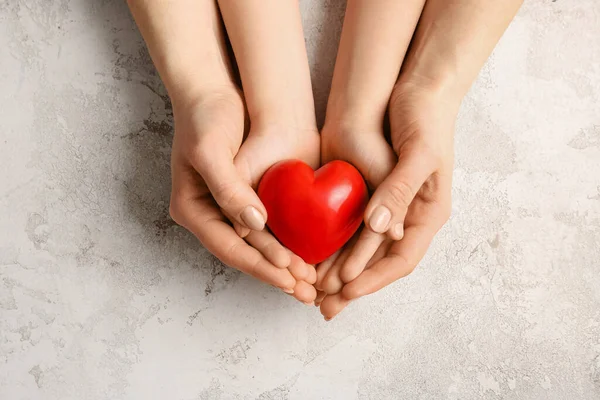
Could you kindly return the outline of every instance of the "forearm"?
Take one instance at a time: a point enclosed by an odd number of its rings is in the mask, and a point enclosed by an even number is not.
[[[223,29],[215,0],[128,0],[129,7],[145,40],[154,63],[174,103],[191,100],[205,92],[215,88],[233,85],[233,76],[226,49]]]
[[[424,4],[426,0],[348,0],[343,28],[327,110],[327,123],[338,123],[346,121],[365,129],[381,126],[393,86],[397,79],[399,71]]]
[[[466,93],[498,41],[521,5],[523,0],[427,0],[426,4],[399,79],[399,83],[408,82],[415,83],[446,94],[460,100]]]
[[[219,0],[219,5],[236,58],[241,76],[244,93],[251,122],[255,126],[277,125],[284,123],[299,128],[315,128],[314,105],[310,76],[298,2],[287,0]]]

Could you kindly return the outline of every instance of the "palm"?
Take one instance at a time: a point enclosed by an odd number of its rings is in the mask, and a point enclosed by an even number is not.
[[[397,161],[397,157],[389,143],[385,139],[383,133],[383,127],[379,130],[361,129],[348,132],[326,126],[322,133],[322,153],[323,163],[338,159],[349,162],[359,170],[367,182],[370,190],[375,190],[378,186],[390,173]],[[355,235],[342,251],[335,254],[317,267],[317,288],[328,293],[336,293],[342,288],[343,284],[340,273],[343,264],[355,246],[364,228],[361,227]],[[368,255],[371,260],[382,257],[383,246],[387,245],[380,241],[377,245],[381,244],[382,249],[374,254]],[[320,294],[321,300],[325,294]]]
[[[265,131],[257,132],[252,130],[237,154],[235,159],[235,163],[241,175],[255,188],[265,171],[277,162],[289,159],[298,159],[302,160],[314,168],[318,166],[319,160],[319,136],[317,132],[309,130],[300,132],[293,132],[282,129],[278,131]]]

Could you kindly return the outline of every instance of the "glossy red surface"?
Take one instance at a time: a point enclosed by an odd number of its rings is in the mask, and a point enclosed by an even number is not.
[[[368,199],[367,187],[361,175],[356,168],[344,161],[332,161],[315,171],[301,160],[282,161],[270,168],[264,175],[259,185],[258,194],[267,209],[268,216],[267,225],[282,244],[311,264],[322,262],[343,246],[354,234],[361,224]]]

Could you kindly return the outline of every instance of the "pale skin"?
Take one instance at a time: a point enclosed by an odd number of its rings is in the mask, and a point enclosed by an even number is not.
[[[319,149],[309,71],[297,2],[274,0],[220,0],[218,4],[238,63],[243,89],[243,98],[232,71],[216,3],[212,0],[128,0],[150,52],[174,104],[175,136],[173,147],[171,213],[174,220],[195,234],[207,249],[229,265],[284,290],[306,304],[316,303],[327,321],[356,299],[374,292],[409,274],[423,257],[434,236],[449,217],[453,154],[453,127],[461,101],[482,66],[523,0],[403,0],[349,0]],[[315,269],[284,248],[264,229],[268,214],[254,191],[263,172],[279,160],[297,158],[317,168],[320,157],[323,163],[335,159],[346,159],[359,169],[374,192],[365,212],[365,226],[345,248]],[[389,141],[384,134],[384,116],[389,113]]]
[[[389,2],[379,17],[373,9],[386,3],[361,0],[350,0],[348,4],[352,16],[345,21],[322,140],[322,151],[326,159],[344,158],[358,167],[375,190],[365,211],[365,227],[355,242],[318,267],[317,288],[323,290],[315,300],[326,320],[333,318],[352,301],[374,292],[411,273],[424,255],[434,236],[450,216],[454,125],[461,101],[496,44],[521,5],[523,0],[466,0],[458,1],[436,0],[419,1]],[[391,147],[386,148],[381,140],[384,111],[381,106],[381,93],[390,93],[388,107],[390,122]],[[378,69],[389,69],[397,80],[392,86],[387,77],[372,72],[377,64]],[[363,107],[373,107],[357,117],[351,105],[359,98]],[[408,55],[406,51],[416,22],[413,16],[421,14]],[[361,40],[382,45],[361,48]],[[343,46],[345,35],[349,37],[354,46]],[[348,93],[347,87],[353,87],[353,93]]]
[[[315,269],[280,245],[265,229],[266,211],[253,188],[267,168],[281,159],[299,158],[316,167],[319,161],[319,138],[315,120],[307,61],[300,26],[281,26],[273,16],[255,16],[256,25],[248,24],[232,33],[232,44],[238,58],[244,61],[240,66],[245,100],[236,84],[216,3],[212,0],[130,0],[129,5],[173,103],[175,128],[172,156],[172,189],[170,212],[175,221],[193,233],[206,248],[226,264],[281,289],[307,304],[312,304],[316,295],[313,285],[316,279]],[[252,33],[256,41],[265,43],[274,38],[273,29],[279,29],[278,37],[297,46],[273,47],[277,52],[271,57],[263,54],[264,59],[253,57],[253,51],[244,51],[244,29],[252,29],[261,24],[262,29]],[[270,75],[273,85],[266,86],[252,86],[253,73],[257,72],[257,79],[271,67],[294,74],[294,88],[284,73]],[[273,8],[272,12],[286,12],[289,18],[300,20],[297,5],[285,1],[289,6]],[[240,25],[235,19],[243,17],[224,1],[222,5],[229,23]],[[250,116],[250,128],[246,119],[245,99]]]

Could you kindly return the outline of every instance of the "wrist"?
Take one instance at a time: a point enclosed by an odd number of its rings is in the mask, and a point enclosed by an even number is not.
[[[390,100],[390,104],[399,98],[410,98],[415,104],[424,103],[430,103],[443,104],[449,111],[454,109],[457,113],[465,93],[457,85],[455,75],[450,72],[436,75],[421,74],[417,71],[402,73],[394,87]]]
[[[387,107],[389,96],[386,97],[385,102],[378,102],[371,99],[362,98],[358,99],[343,95],[337,95],[332,92],[328,101],[326,112],[325,123],[326,126],[335,126],[344,130],[369,131],[380,131],[383,124]]]
[[[198,85],[189,87],[184,90],[173,92],[169,91],[169,95],[172,103],[174,116],[176,120],[182,117],[187,119],[186,115],[191,115],[200,107],[216,103],[221,104],[230,104],[234,106],[243,114],[243,101],[240,89],[232,83],[223,83],[225,84]]]
[[[302,100],[284,95],[280,96],[275,96],[270,99],[262,98],[258,102],[256,98],[248,97],[245,93],[245,98],[248,108],[248,112],[251,125],[253,131],[272,131],[277,129],[281,129],[285,131],[316,131],[317,129],[314,106],[312,96],[310,96],[310,102],[306,100]]]
[[[191,103],[195,103],[204,98],[208,98],[212,97],[216,94],[234,94],[239,93],[239,89],[229,73],[218,68],[211,71],[205,69],[201,71],[195,71],[188,69],[172,69],[165,74],[164,82],[165,86],[174,106],[178,104],[185,105]]]

